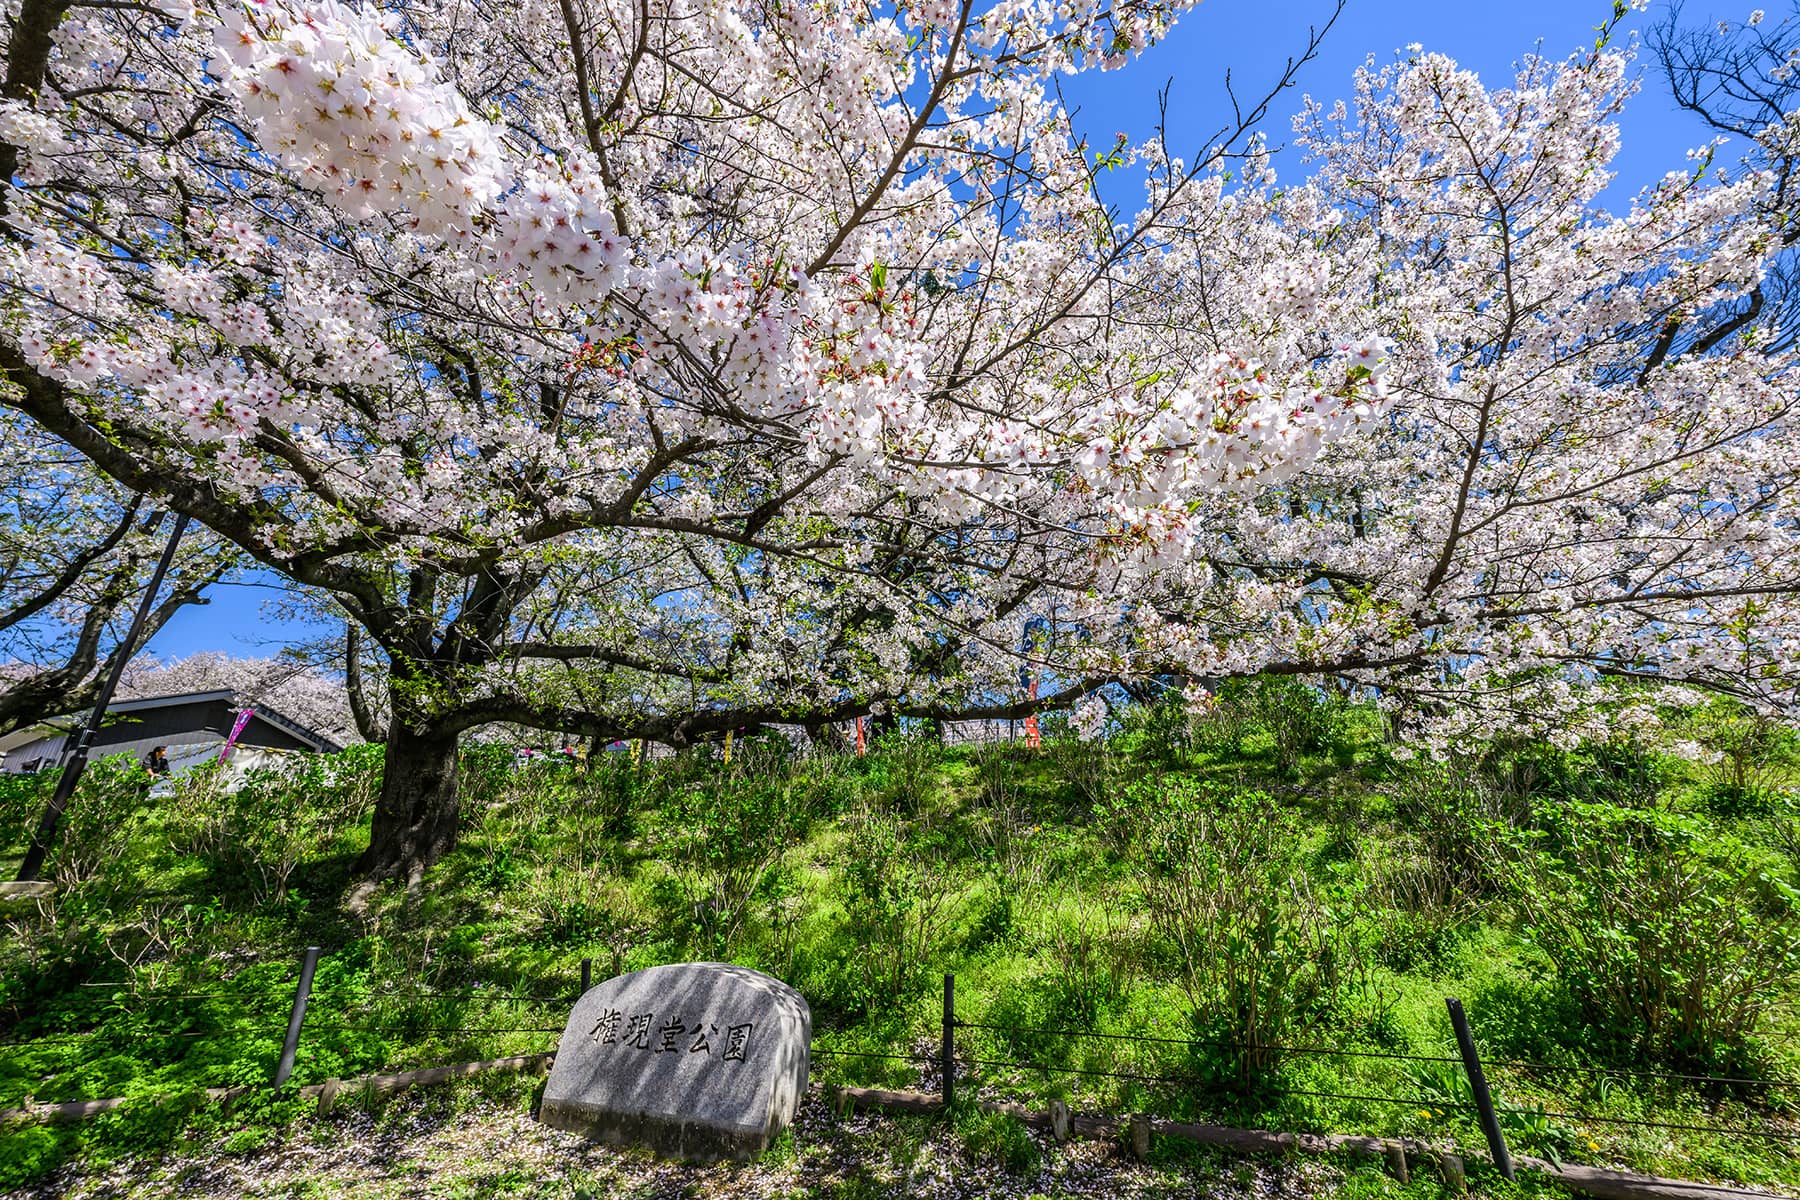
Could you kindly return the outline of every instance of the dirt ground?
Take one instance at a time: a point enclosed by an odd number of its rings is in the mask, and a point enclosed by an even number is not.
[[[1183,1163],[1141,1165],[1109,1143],[1079,1140],[1061,1147],[1035,1134],[1037,1167],[1011,1171],[995,1156],[972,1152],[963,1136],[934,1119],[861,1114],[838,1121],[815,1095],[803,1108],[788,1136],[756,1163],[705,1167],[660,1162],[645,1154],[611,1149],[536,1124],[523,1101],[465,1097],[453,1100],[440,1091],[411,1093],[372,1112],[353,1108],[297,1125],[276,1142],[246,1153],[231,1153],[224,1144],[178,1156],[66,1168],[20,1196],[22,1200],[133,1200],[168,1197],[465,1198],[511,1196],[590,1200],[682,1200],[717,1197],[733,1200],[874,1200],[903,1196],[920,1200],[1145,1200],[1156,1197],[1232,1200],[1319,1195],[1343,1177],[1335,1166],[1321,1161],[1270,1162],[1200,1156]]]

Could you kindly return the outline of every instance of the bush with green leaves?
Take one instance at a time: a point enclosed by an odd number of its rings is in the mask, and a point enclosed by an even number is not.
[[[908,994],[919,978],[919,970],[944,943],[961,907],[957,880],[943,833],[910,825],[889,811],[867,808],[854,818],[842,866],[844,904],[850,934],[859,949],[857,959],[863,986],[861,999],[866,1006],[895,1001]]]
[[[1778,806],[1783,780],[1800,775],[1795,769],[1800,763],[1800,739],[1793,729],[1778,722],[1772,715],[1721,698],[1688,716],[1695,740],[1710,753],[1713,759],[1702,768],[1702,796],[1709,811],[1727,818],[1764,815]]]
[[[1535,800],[1568,800],[1611,804],[1628,808],[1658,807],[1672,778],[1671,761],[1640,737],[1623,736],[1603,741],[1587,741],[1570,750],[1538,742],[1504,743],[1490,747],[1479,759],[1479,769],[1493,786]]]
[[[571,783],[574,803],[580,806],[587,821],[603,834],[616,835],[627,830],[636,814],[646,771],[629,753],[612,753],[592,758]]]
[[[1707,837],[1699,821],[1677,814],[1568,801],[1542,808],[1536,828],[1513,836],[1505,862],[1524,935],[1548,960],[1595,1027],[1640,1053],[1686,1062],[1727,1066],[1744,1060],[1769,1011],[1791,993],[1800,974],[1800,895],[1791,884]]]
[[[40,819],[54,789],[59,772],[52,770],[28,774],[0,774],[0,852],[25,846]]]
[[[60,885],[73,886],[106,883],[124,886],[129,865],[120,859],[142,814],[154,779],[134,756],[120,753],[88,763],[63,814],[55,843],[47,859],[49,877]]]
[[[671,793],[668,809],[675,874],[685,906],[683,917],[689,921],[703,952],[724,956],[732,947],[751,912],[751,905],[781,857],[804,827],[805,813],[794,778],[785,771],[762,773],[733,764]]]
[[[381,746],[358,745],[332,755],[295,755],[232,780],[221,764],[213,763],[182,773],[167,800],[172,835],[182,848],[215,861],[244,889],[253,907],[283,895],[298,865],[356,827],[380,791]]]
[[[896,810],[910,814],[920,812],[932,792],[932,785],[944,753],[941,741],[920,724],[910,728],[896,728],[883,733],[876,740],[864,762],[870,785],[883,800]]]
[[[1293,1043],[1343,1012],[1364,980],[1360,948],[1353,929],[1354,904],[1329,902],[1305,866],[1302,832],[1295,817],[1262,792],[1234,792],[1209,781],[1172,777],[1134,784],[1106,814],[1116,844],[1127,847],[1143,901],[1174,962],[1198,1033],[1235,1044],[1239,1073],[1247,1079],[1268,1072],[1279,1058],[1279,1047]]]
[[[465,817],[472,824],[478,822],[480,815],[500,800],[517,771],[516,753],[512,746],[495,742],[470,742],[463,743],[458,752],[458,777],[459,797]]]
[[[1492,852],[1496,839],[1506,840],[1510,831],[1529,825],[1533,811],[1530,787],[1520,786],[1505,766],[1497,769],[1491,758],[1454,756],[1443,761],[1423,761],[1398,773],[1390,785],[1397,815],[1410,834],[1427,868],[1446,895],[1486,897],[1498,894],[1504,886],[1499,861]]]
[[[1304,755],[1329,751],[1343,760],[1352,748],[1347,740],[1346,704],[1337,696],[1292,678],[1265,678],[1257,681],[1245,704],[1252,720],[1269,740],[1270,751],[1278,771],[1286,774],[1296,771]]]
[[[1183,694],[1178,687],[1166,687],[1153,701],[1134,703],[1124,709],[1120,720],[1119,747],[1129,753],[1139,755],[1161,766],[1172,767],[1182,763],[1193,746],[1190,717]]]
[[[1397,971],[1444,967],[1456,949],[1477,929],[1483,913],[1481,900],[1458,871],[1449,870],[1425,849],[1425,842],[1415,835],[1400,835],[1377,846],[1361,843],[1357,846],[1358,876],[1368,883],[1368,901],[1363,910],[1375,929],[1374,952],[1383,965]]]

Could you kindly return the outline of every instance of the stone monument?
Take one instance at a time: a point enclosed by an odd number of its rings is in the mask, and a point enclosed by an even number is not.
[[[801,993],[768,975],[728,963],[688,963],[649,968],[610,979],[591,988],[576,1002],[559,1044],[538,1114],[542,1123],[609,1143],[644,1145],[662,1155],[697,1161],[750,1158],[763,1150],[791,1121],[807,1088],[812,1014]]]

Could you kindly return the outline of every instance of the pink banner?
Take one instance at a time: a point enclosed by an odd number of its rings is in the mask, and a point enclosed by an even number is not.
[[[246,708],[238,713],[236,720],[221,750],[218,761],[223,762],[227,759],[242,732],[254,714],[254,708]]]

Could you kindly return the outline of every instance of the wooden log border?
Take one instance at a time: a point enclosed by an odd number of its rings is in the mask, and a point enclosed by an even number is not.
[[[1288,1133],[1150,1119],[1151,1133],[1250,1154],[1345,1153],[1372,1160],[1386,1159],[1398,1171],[1408,1171],[1408,1163],[1431,1163],[1455,1171],[1465,1161],[1445,1149],[1413,1140],[1351,1135]],[[1779,1193],[1707,1184],[1578,1165],[1558,1165],[1521,1155],[1515,1165],[1537,1172],[1599,1200],[1790,1200]],[[316,1099],[320,1113],[328,1112],[339,1098],[356,1094],[391,1095],[412,1087],[434,1085],[487,1072],[544,1073],[554,1063],[553,1051],[325,1082],[296,1089],[297,1097]],[[979,1102],[983,1111],[1004,1113],[1054,1136],[1066,1128],[1073,1134],[1123,1142],[1132,1133],[1133,1117],[1075,1115],[1052,1105],[1041,1111],[1017,1103]],[[861,1109],[916,1114],[941,1113],[943,1106],[940,1095],[814,1083],[811,1089],[824,1094],[833,1112],[842,1116]],[[144,1100],[127,1097],[37,1105],[28,1097],[25,1106],[0,1111],[0,1126],[15,1123],[56,1123],[88,1119]],[[264,1089],[243,1086],[204,1089],[205,1100],[225,1104]],[[1469,1154],[1466,1163],[1489,1167],[1487,1158]]]
[[[1470,1166],[1490,1167],[1489,1159],[1478,1154],[1460,1155],[1419,1141],[1352,1135],[1285,1133],[1152,1119],[1150,1126],[1154,1134],[1250,1154],[1342,1153],[1396,1164],[1399,1170],[1427,1162],[1460,1175]],[[1599,1200],[1789,1200],[1779,1193],[1693,1182],[1570,1164],[1558,1166],[1529,1156],[1516,1156],[1514,1165],[1537,1172]],[[934,1113],[943,1107],[935,1094],[886,1091],[845,1086],[826,1089],[840,1112],[863,1108],[909,1113]],[[1076,1134],[1122,1142],[1129,1134],[1133,1118],[1073,1115],[1068,1120]],[[1053,1133],[1060,1114],[1012,1103],[980,1102],[981,1110],[1009,1114],[1031,1127]]]

